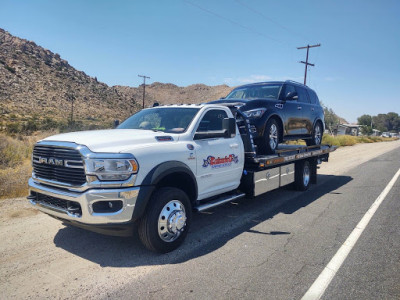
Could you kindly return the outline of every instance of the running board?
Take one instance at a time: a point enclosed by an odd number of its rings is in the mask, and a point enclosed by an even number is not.
[[[228,202],[242,198],[245,196],[245,193],[241,193],[243,194],[229,195],[225,196],[209,202],[198,206],[194,208],[196,211],[200,212],[205,211],[209,209],[223,204]]]

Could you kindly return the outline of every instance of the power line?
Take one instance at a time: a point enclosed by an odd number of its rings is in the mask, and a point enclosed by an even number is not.
[[[241,24],[235,21],[216,13],[210,10],[200,6],[196,3],[186,0],[182,0],[185,2],[207,13],[215,16],[216,17],[224,20],[242,28],[246,30],[254,33],[261,36],[279,43],[283,43],[281,41],[264,34],[249,27]]]
[[[146,78],[149,79],[151,78],[144,75],[138,75],[138,77],[142,77],[143,79],[143,101],[142,108],[146,107],[145,106],[145,90],[146,82]]]
[[[304,85],[306,85],[307,72],[307,68],[310,64],[310,66],[315,66],[315,65],[308,62],[309,53],[309,49],[315,47],[320,47],[321,45],[322,44],[318,44],[314,45],[309,45],[302,47],[297,47],[297,49],[307,49],[306,59],[305,63],[304,61],[301,61],[299,62],[305,64],[305,70],[304,81]]]
[[[254,13],[264,18],[270,22],[285,30],[294,35],[304,37],[302,38],[309,39],[303,35],[296,32],[281,24],[274,20],[257,10],[245,4],[238,0],[235,0],[235,3],[236,2]]]

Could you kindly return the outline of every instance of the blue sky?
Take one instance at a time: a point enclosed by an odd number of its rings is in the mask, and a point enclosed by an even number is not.
[[[150,82],[172,83],[181,86],[199,83],[210,85],[226,84],[234,86],[250,82],[290,79],[303,82],[304,65],[297,62],[305,60],[306,50],[297,50],[296,47],[321,43],[321,47],[310,50],[310,62],[317,66],[309,68],[307,84],[316,91],[322,101],[339,115],[354,123],[359,115],[393,112],[400,113],[400,1],[395,0],[367,1],[320,1],[215,0],[125,1],[73,1],[30,1],[0,0],[0,27],[19,37],[34,41],[39,45],[60,55],[74,67],[110,85],[138,86],[143,81],[136,75],[143,74],[151,77]]]

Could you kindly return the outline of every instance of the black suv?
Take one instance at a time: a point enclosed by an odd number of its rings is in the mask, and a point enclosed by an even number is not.
[[[309,146],[321,144],[322,137],[324,130],[324,113],[316,93],[308,87],[302,84],[292,81],[286,81],[284,82],[266,82],[244,85],[236,88],[224,98],[210,103],[217,104],[229,104],[234,105],[249,118],[254,138],[260,154],[273,154],[279,143],[288,140],[304,139]]]

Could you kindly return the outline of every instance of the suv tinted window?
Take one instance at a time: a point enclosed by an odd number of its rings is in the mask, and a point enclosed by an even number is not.
[[[228,117],[225,111],[221,110],[211,110],[207,112],[206,113],[202,119],[198,127],[197,132],[204,132],[216,130],[221,130],[223,129],[222,122],[224,118],[228,118]]]
[[[254,85],[242,87],[233,90],[231,93],[226,96],[226,99],[261,99],[265,98],[278,99],[282,85],[283,84],[264,84],[260,85]]]
[[[310,98],[309,100],[308,93],[305,91],[307,90],[301,87],[297,87],[296,85],[296,90],[298,94],[298,101],[301,102],[306,103],[310,103]]]
[[[313,104],[320,105],[319,100],[315,92],[314,91],[309,89],[308,91],[309,97],[310,95],[311,103]]]

